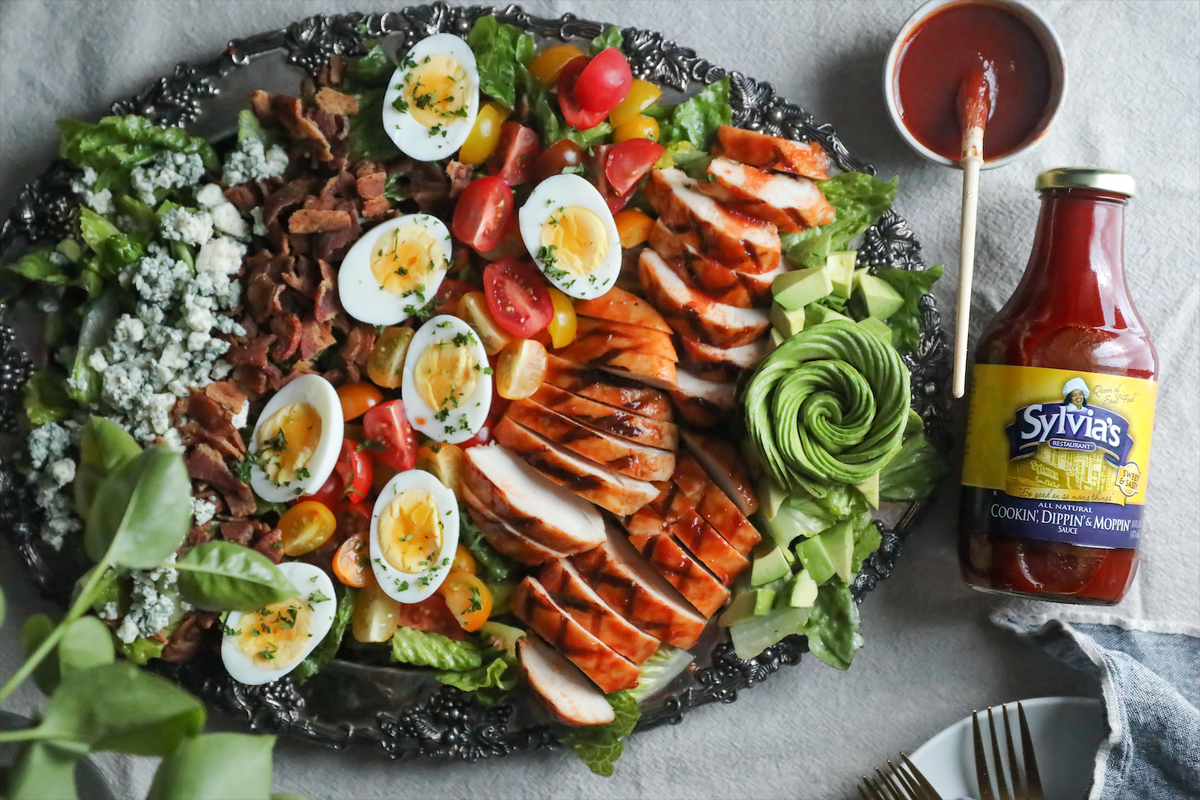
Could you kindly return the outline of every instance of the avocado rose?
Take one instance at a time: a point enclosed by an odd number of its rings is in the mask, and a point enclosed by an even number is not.
[[[802,489],[821,497],[831,483],[858,484],[880,471],[901,446],[909,408],[910,376],[897,351],[878,337],[849,321],[833,320],[798,332],[779,346],[755,371],[745,393],[746,421],[750,437],[762,459],[764,467],[779,486],[791,490]]]

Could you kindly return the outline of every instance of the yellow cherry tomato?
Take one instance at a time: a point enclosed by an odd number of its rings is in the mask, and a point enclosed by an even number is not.
[[[336,529],[336,519],[332,511],[325,505],[316,501],[303,501],[288,509],[280,518],[278,523],[284,554],[293,557],[304,555],[317,549],[327,542]]]
[[[351,620],[351,633],[358,642],[373,643],[387,642],[396,631],[401,604],[386,594],[368,570],[366,584],[359,592],[356,598]]]
[[[648,240],[654,221],[645,213],[637,209],[624,209],[616,214],[614,218],[622,248],[626,249],[634,247]]]
[[[584,52],[574,45],[566,44],[560,44],[548,47],[542,51],[529,63],[529,71],[545,86],[552,86],[556,81],[563,67],[574,58],[585,56]]]
[[[576,314],[570,297],[555,287],[550,285],[549,289],[552,300],[554,313],[548,325],[548,330],[553,348],[558,349],[570,344],[575,338],[577,325]]]
[[[402,385],[403,367],[409,344],[414,334],[414,329],[407,327],[387,327],[378,335],[369,355],[366,367],[369,378],[379,386],[386,388],[398,388]]]
[[[459,543],[451,566],[451,572],[460,571],[472,574],[476,574],[477,568],[476,562],[473,556],[467,548],[461,543]]]
[[[629,121],[637,118],[645,108],[657,101],[661,94],[661,90],[653,83],[636,78],[632,83],[630,91],[624,100],[609,113],[609,122],[615,129]]]
[[[477,630],[486,623],[493,607],[493,598],[486,584],[476,576],[468,572],[455,570],[450,572],[437,591],[443,596],[449,609],[454,615],[463,629],[470,632]]]
[[[546,349],[540,342],[530,339],[515,340],[504,347],[500,352],[495,371],[496,390],[500,397],[511,400],[522,399],[532,396],[541,384],[547,369]]]
[[[430,473],[460,498],[462,494],[462,477],[465,470],[465,458],[464,451],[458,445],[435,442],[427,442],[418,449],[417,454],[416,468]]]
[[[491,313],[483,292],[476,291],[466,293],[460,298],[456,309],[457,315],[476,331],[488,355],[495,355],[507,344],[513,340],[512,336],[497,323]]]
[[[487,102],[480,107],[475,123],[459,151],[458,160],[467,164],[476,165],[484,163],[495,149],[499,140],[501,125],[510,113],[505,107],[493,102]]]
[[[645,115],[640,115],[615,128],[613,135],[614,144],[628,140],[642,138],[657,141],[659,134],[659,123],[654,119]]]

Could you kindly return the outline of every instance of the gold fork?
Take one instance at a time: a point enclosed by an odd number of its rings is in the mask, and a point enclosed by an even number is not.
[[[1000,707],[1002,725],[1004,732],[1008,761],[1008,781],[1006,777],[992,707],[987,708],[987,714],[995,776],[995,788],[1000,800],[1043,800],[1042,788],[1031,737],[1023,706],[1018,701],[1017,705],[1023,760],[1023,779],[1019,765],[1006,706]],[[989,770],[978,716],[979,712],[972,712],[973,744],[980,800],[997,800]]]
[[[901,754],[903,765],[895,765],[889,760],[884,770],[875,769],[877,778],[873,779],[863,775],[862,784],[858,788],[863,800],[943,800],[925,777],[906,755]]]

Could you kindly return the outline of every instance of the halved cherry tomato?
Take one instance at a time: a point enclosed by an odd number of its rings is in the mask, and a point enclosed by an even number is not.
[[[585,130],[594,127],[604,120],[607,110],[596,112],[587,110],[580,105],[574,94],[576,83],[589,62],[587,58],[577,58],[564,65],[557,82],[557,95],[560,109],[568,124],[581,130]]]
[[[478,254],[488,261],[494,261],[507,257],[523,255],[527,252],[520,231],[519,223],[517,214],[512,214],[503,236],[498,245],[491,249]],[[445,313],[455,313],[451,311]]]
[[[369,532],[371,523],[372,509],[369,503],[355,503],[344,499],[334,510],[338,534],[343,537],[348,537],[361,532]]]
[[[452,230],[456,238],[478,251],[490,250],[499,244],[512,217],[514,204],[512,191],[508,184],[499,177],[490,176],[477,179],[467,186],[459,198],[453,216]]]
[[[460,280],[446,277],[433,299],[436,304],[435,310],[437,314],[454,314],[459,300],[463,295],[473,290],[471,285]]]
[[[364,418],[364,429],[367,437],[381,445],[382,449],[373,451],[374,458],[391,468],[400,471],[407,471],[415,467],[416,453],[419,446],[418,438],[407,417],[402,400],[394,400],[378,405],[367,412]]]
[[[593,57],[579,76],[574,88],[574,97],[582,108],[590,112],[601,112],[605,115],[620,104],[629,94],[633,79],[631,69],[625,56],[616,47],[609,47]]]
[[[489,310],[498,324],[513,336],[524,339],[547,326],[554,312],[548,284],[538,270],[529,262],[510,258],[501,260],[488,265],[483,272],[483,282]]]
[[[540,141],[535,131],[514,121],[507,121],[501,127],[500,141],[488,162],[488,174],[499,178],[510,186],[516,186],[529,180],[533,166],[540,152]]]
[[[403,367],[409,345],[415,331],[410,327],[386,327],[377,337],[368,358],[366,366],[368,376],[376,385],[388,388],[397,388],[402,385]],[[442,286],[439,290],[439,296],[448,283],[460,283],[448,278],[443,280]]]
[[[293,501],[293,506],[308,501],[315,501],[333,509],[342,499],[344,492],[344,486],[340,477],[335,470],[318,491],[309,496],[302,496]]]
[[[336,389],[340,401],[345,421],[351,421],[363,415],[370,409],[382,401],[382,394],[376,386],[366,382],[343,384]]]
[[[640,179],[659,159],[665,151],[664,147],[647,139],[630,139],[615,145],[608,156],[605,168],[606,177],[613,190],[619,195],[626,195]]]
[[[575,338],[577,326],[577,318],[573,303],[569,296],[555,287],[549,287],[554,311],[554,315],[548,325],[548,329],[552,347],[556,349],[564,347],[571,343]]]
[[[338,549],[333,559],[333,571],[338,580],[345,585],[358,588],[366,586],[368,582],[373,582],[373,576],[370,564],[369,532],[359,532],[348,537]]]
[[[486,161],[496,147],[499,140],[502,122],[506,119],[510,112],[498,103],[488,102],[480,106],[475,123],[459,151],[458,160],[465,164],[478,165]]]
[[[438,633],[460,641],[465,639],[465,635],[457,620],[448,608],[444,598],[437,593],[418,603],[412,604],[404,604],[400,605],[399,625],[417,630]]]
[[[622,248],[629,249],[647,241],[655,221],[639,209],[625,209],[616,214],[614,219]]]
[[[660,128],[658,122],[650,117],[642,115],[615,128],[613,134],[613,142],[618,144],[631,139],[647,139],[656,142],[660,133]]]
[[[490,591],[485,583],[473,574],[463,571],[452,570],[437,591],[445,600],[447,606],[462,628],[468,632],[477,630],[485,624],[492,610],[493,600]]]
[[[356,598],[351,620],[351,633],[357,641],[365,643],[376,642],[387,642],[393,635],[397,627],[401,604],[386,594],[371,575],[371,579],[362,589]]]
[[[497,353],[513,338],[494,318],[488,306],[488,301],[483,292],[473,291],[464,295],[460,300],[455,313],[470,326],[480,338],[486,352],[490,355]]]
[[[548,47],[541,51],[529,64],[529,70],[544,86],[553,86],[563,67],[573,59],[586,55],[578,47],[568,44],[560,44]]]
[[[634,79],[629,92],[625,99],[609,113],[609,122],[616,129],[625,123],[638,117],[643,110],[655,102],[661,95],[661,89],[651,82],[639,79]]]
[[[472,574],[476,574],[477,570],[477,565],[474,557],[468,549],[460,542],[456,549],[455,556],[451,565],[451,571],[463,571]]]
[[[560,174],[567,168],[577,168],[583,164],[584,152],[580,146],[569,139],[561,139],[546,149],[538,158],[534,168],[533,175],[535,181],[539,182],[549,177]]]
[[[501,351],[494,373],[495,387],[501,397],[512,400],[527,398],[535,393],[545,377],[547,366],[546,348],[539,342],[532,339],[519,339],[512,342]]]
[[[282,548],[285,555],[295,557],[307,554],[323,545],[333,534],[336,528],[336,520],[332,510],[320,502],[309,500],[298,504],[288,509],[280,518],[277,526],[281,533]]]
[[[371,488],[373,479],[372,461],[367,451],[360,449],[359,442],[346,437],[343,442],[335,468],[345,487],[345,496],[353,503],[358,503],[365,499]]]

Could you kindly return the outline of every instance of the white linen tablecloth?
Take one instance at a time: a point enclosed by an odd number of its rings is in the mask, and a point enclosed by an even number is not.
[[[847,674],[808,658],[728,705],[699,710],[675,727],[632,738],[612,780],[597,778],[567,754],[541,753],[476,764],[393,762],[370,750],[335,752],[283,740],[276,747],[275,788],[315,797],[850,797],[856,776],[918,744],[975,708],[1032,696],[1097,693],[1097,686],[987,621],[1003,600],[972,592],[961,583],[954,552],[957,464],[894,572],[861,606],[866,645]],[[1139,194],[1128,210],[1126,259],[1130,289],[1157,343],[1162,371],[1141,573],[1127,600],[1113,613],[1151,624],[1200,623],[1200,537],[1197,533],[1200,288],[1197,272],[1200,213],[1200,2],[1037,2],[1065,42],[1071,83],[1059,120],[1039,149],[1007,167],[982,174],[973,330],[977,332],[1013,291],[1029,254],[1038,208],[1032,182],[1038,171],[1054,166],[1091,165],[1128,171],[1138,179]],[[530,0],[524,7],[546,16],[564,13],[656,30],[726,67],[774,83],[780,93],[836,127],[851,152],[902,180],[897,207],[918,233],[930,263],[957,263],[959,173],[926,163],[910,151],[890,126],[882,97],[881,70],[891,39],[920,0],[857,2],[606,2]],[[0,207],[5,208],[53,155],[57,117],[97,118],[113,100],[130,96],[181,61],[205,61],[229,41],[320,12],[399,9],[404,3],[279,0],[156,2],[7,0],[0,4]],[[20,659],[16,634],[21,618],[42,606],[22,576],[13,550],[0,553],[0,576],[9,599],[8,620],[0,636],[0,674],[11,674]],[[122,796],[143,797],[154,768],[149,760],[102,756],[101,764]],[[935,290],[948,321],[956,285],[952,268]],[[26,712],[40,700],[27,686],[9,707]]]

